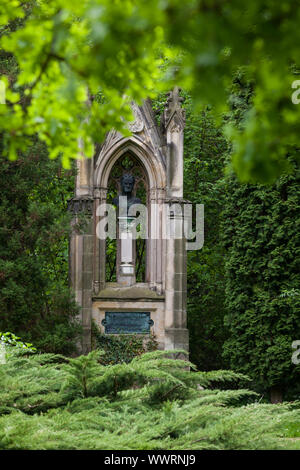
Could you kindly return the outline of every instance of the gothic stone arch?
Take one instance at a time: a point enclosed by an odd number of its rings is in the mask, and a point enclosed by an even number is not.
[[[142,106],[132,105],[135,121],[127,125],[133,134],[129,137],[125,137],[113,129],[108,133],[104,142],[97,150],[92,160],[84,159],[78,161],[78,172],[76,181],[75,196],[69,203],[69,208],[74,213],[73,222],[75,228],[80,213],[84,212],[88,221],[84,234],[74,229],[70,241],[70,282],[81,310],[81,316],[84,332],[81,349],[84,354],[91,349],[91,324],[92,318],[104,333],[111,333],[107,325],[108,318],[119,318],[120,323],[130,315],[130,321],[134,319],[147,318],[149,326],[156,336],[161,349],[188,349],[188,332],[186,326],[186,258],[185,239],[164,239],[166,219],[166,206],[183,199],[183,134],[185,118],[178,87],[169,94],[166,107],[163,114],[160,128],[156,123],[150,100],[145,100]],[[108,284],[105,279],[105,241],[97,238],[96,229],[100,218],[97,211],[99,205],[106,202],[109,177],[115,164],[125,154],[132,155],[139,162],[145,173],[147,181],[147,197],[149,233],[146,259],[147,271],[146,282],[125,286],[117,282]],[[183,233],[183,219],[177,220]]]

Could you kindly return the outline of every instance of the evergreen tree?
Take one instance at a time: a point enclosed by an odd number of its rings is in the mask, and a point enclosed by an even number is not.
[[[11,331],[21,336],[24,340],[32,342],[38,348],[45,351],[69,353],[74,350],[74,341],[79,331],[79,327],[73,318],[79,313],[68,289],[68,239],[70,220],[66,210],[67,200],[73,192],[74,176],[71,172],[62,171],[58,162],[50,161],[43,145],[36,141],[27,153],[22,155],[16,162],[9,162],[1,156],[0,175],[1,193],[0,212],[0,331]]]
[[[288,403],[277,405],[258,403],[256,393],[239,387],[247,378],[231,371],[195,371],[193,365],[187,361],[171,359],[180,351],[158,351],[145,354],[127,363],[102,366],[98,361],[102,356],[100,351],[94,351],[85,356],[71,359],[61,355],[47,354],[33,354],[15,345],[7,349],[6,362],[0,366],[0,449],[26,449],[121,450],[189,450],[299,449],[299,422],[300,414],[299,403]]]
[[[191,360],[202,370],[209,370],[223,367],[222,348],[223,343],[226,338],[226,331],[223,326],[224,308],[224,269],[223,254],[224,250],[220,238],[220,216],[224,203],[222,183],[224,167],[224,160],[227,150],[227,144],[221,130],[214,122],[210,109],[206,107],[199,113],[193,112],[191,98],[186,95],[185,104],[187,115],[184,146],[184,190],[186,198],[194,204],[204,204],[204,244],[201,250],[188,251],[188,323],[190,338],[190,348]]]
[[[294,173],[282,176],[271,186],[240,184],[234,175],[227,175],[225,186],[226,202],[223,214],[223,234],[225,254],[226,305],[227,309],[225,320],[230,336],[224,346],[224,356],[229,362],[232,368],[252,377],[256,388],[265,392],[271,392],[271,400],[275,401],[290,397],[299,389],[299,367],[291,363],[292,349],[292,342],[300,338],[299,293],[298,288],[300,279],[297,258],[299,254],[299,184],[300,178],[299,167],[296,162],[300,150],[291,147],[287,156]],[[243,74],[238,74],[234,82],[232,97],[232,116],[238,127],[243,128],[243,117],[252,93],[252,87]],[[283,295],[286,291],[295,293],[292,303],[288,297]]]
[[[190,359],[202,370],[210,370],[223,367],[222,347],[227,334],[223,324],[225,291],[224,286],[224,263],[223,248],[220,238],[220,215],[225,201],[223,193],[224,161],[227,150],[227,143],[221,129],[215,123],[209,106],[202,107],[202,110],[196,112],[193,108],[193,102],[190,94],[186,91],[182,91],[186,113],[186,124],[184,134],[184,197],[193,204],[204,204],[204,243],[202,250],[188,251],[187,282],[187,312],[190,347]],[[163,93],[153,103],[157,116],[161,115],[166,98]]]

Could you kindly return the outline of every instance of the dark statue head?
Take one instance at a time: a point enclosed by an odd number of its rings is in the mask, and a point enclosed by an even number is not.
[[[139,198],[133,196],[132,194],[135,182],[135,178],[132,174],[128,173],[124,173],[126,174],[123,174],[120,180],[121,188],[121,194],[113,199],[113,204],[114,204],[119,207],[119,197],[122,196],[126,196],[127,198],[127,214],[130,207],[134,204],[140,204],[141,202]]]
[[[135,178],[132,174],[126,173],[121,177],[121,186],[122,192],[124,195],[131,194],[133,190],[135,182]]]

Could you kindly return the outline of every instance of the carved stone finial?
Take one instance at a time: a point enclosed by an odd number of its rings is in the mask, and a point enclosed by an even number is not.
[[[167,94],[168,96],[165,110],[164,111],[164,125],[166,130],[171,124],[171,132],[178,132],[184,129],[185,123],[185,110],[181,108],[184,98],[180,96],[181,89],[177,85],[174,89]]]
[[[141,132],[144,128],[144,123],[143,118],[141,112],[139,108],[133,100],[131,103],[131,108],[135,119],[134,121],[127,124],[127,125],[129,129],[132,133],[137,133]]]

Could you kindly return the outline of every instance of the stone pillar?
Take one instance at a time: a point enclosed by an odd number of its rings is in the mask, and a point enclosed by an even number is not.
[[[183,100],[179,94],[180,89],[176,86],[173,91],[169,93],[169,96],[164,116],[164,122],[167,144],[167,195],[165,209],[165,223],[170,226],[166,228],[166,232],[169,238],[166,241],[166,263],[165,286],[165,349],[183,349],[188,351],[189,346],[186,313],[186,272],[187,268],[186,257],[186,242],[184,234],[183,205],[185,201],[183,199],[183,133],[185,122],[185,111],[180,107]]]
[[[149,188],[149,197],[148,214],[149,218],[148,225],[149,229],[148,250],[148,258],[147,263],[148,273],[148,280],[150,289],[155,291],[157,288],[157,247],[159,240],[159,231],[157,203],[157,192],[156,188]]]
[[[133,239],[132,228],[132,223],[134,219],[127,216],[118,216],[118,229],[120,248],[120,263],[117,268],[118,283],[123,286],[130,286],[134,285],[136,281],[135,270],[135,249],[134,251],[135,240]]]
[[[78,345],[78,353],[87,353],[91,347],[91,326],[92,304],[93,274],[93,212],[94,206],[92,192],[92,176],[93,160],[82,157],[82,159],[77,161],[77,172],[75,193],[75,197],[69,201],[68,208],[73,214],[72,226],[73,230],[70,239],[69,259],[70,271],[70,286],[75,294],[75,299],[80,307],[80,321],[83,327],[83,334],[81,344]],[[84,229],[79,228],[79,223],[83,223]]]
[[[183,204],[179,204],[177,199],[169,199],[165,202],[168,204],[166,216],[166,220],[170,225],[170,237],[166,242],[166,260],[167,258],[166,269],[165,308],[165,334],[166,338],[165,345],[165,349],[183,349],[188,351],[189,347],[186,312],[187,290],[187,278],[186,241],[184,235]],[[177,209],[173,211],[174,205]]]
[[[93,208],[93,199],[81,197],[70,200],[68,208],[74,215],[72,223],[73,228],[70,240],[69,258],[70,260],[70,283],[75,295],[75,299],[81,308],[80,314],[80,318],[83,328],[83,334],[82,343],[78,347],[79,353],[86,353],[90,350],[91,344],[91,325],[92,303],[93,279],[93,222],[92,218]],[[83,214],[84,216],[84,231],[82,232],[78,225]]]
[[[97,232],[97,226],[98,224],[104,216],[98,213],[99,205],[106,204],[107,192],[107,188],[95,188],[94,191],[94,257],[94,261],[93,265],[94,271],[93,277],[94,283],[93,288],[93,292],[96,296],[103,289],[105,288],[106,272],[106,240],[98,237]]]

